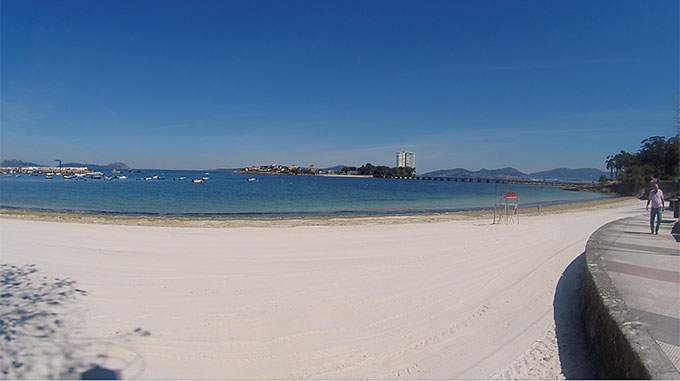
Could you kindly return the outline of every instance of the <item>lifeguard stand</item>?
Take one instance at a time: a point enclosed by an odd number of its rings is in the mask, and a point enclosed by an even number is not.
[[[494,220],[493,224],[519,224],[519,206],[517,193],[513,191],[498,191],[497,194],[494,210]]]

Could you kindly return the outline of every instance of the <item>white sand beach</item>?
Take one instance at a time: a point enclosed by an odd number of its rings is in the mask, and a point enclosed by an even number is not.
[[[13,331],[10,343],[2,343],[2,365],[13,376],[44,378],[77,374],[95,365],[118,371],[121,378],[314,379],[376,379],[565,378],[563,370],[586,379],[590,369],[575,369],[587,359],[578,335],[575,301],[577,266],[568,267],[583,253],[587,239],[599,226],[616,219],[644,212],[644,201],[628,200],[584,210],[522,217],[518,225],[492,225],[489,218],[456,219],[381,225],[373,223],[344,225],[207,228],[110,225],[0,218],[1,249],[5,332]],[[76,283],[55,284],[54,277]]]

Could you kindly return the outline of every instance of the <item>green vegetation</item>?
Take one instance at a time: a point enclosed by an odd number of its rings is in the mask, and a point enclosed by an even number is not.
[[[636,186],[643,185],[653,180],[672,180],[680,175],[680,134],[667,140],[662,136],[653,136],[642,141],[640,150],[636,153],[632,154],[622,150],[617,154],[608,156],[605,162],[612,178],[617,177],[621,182]]]
[[[341,170],[341,172],[346,174],[351,173],[357,173],[361,175],[371,175],[375,177],[411,177],[415,176],[415,168],[407,167],[395,167],[391,168],[386,166],[373,166],[370,162],[358,168],[352,167],[346,167]]]
[[[348,174],[353,174],[358,173],[358,169],[355,167],[345,167],[340,170],[340,173],[347,175]]]

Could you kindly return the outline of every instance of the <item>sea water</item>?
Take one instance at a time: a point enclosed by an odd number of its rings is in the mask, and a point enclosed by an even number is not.
[[[557,187],[487,183],[398,179],[235,174],[230,171],[213,171],[208,174],[202,171],[144,170],[140,173],[125,173],[127,180],[107,180],[89,179],[83,182],[57,176],[46,180],[44,175],[34,176],[23,174],[19,177],[0,176],[0,207],[11,208],[138,215],[267,217],[288,216],[336,216],[425,213],[459,211],[493,208],[497,195],[506,191],[516,192],[521,206],[546,205],[606,198],[610,196],[597,193],[565,191]],[[201,183],[192,183],[191,179],[206,176],[211,179]],[[164,176],[166,180],[142,180],[153,175]],[[246,181],[250,177],[255,177],[257,181]],[[184,176],[187,180],[173,180]]]

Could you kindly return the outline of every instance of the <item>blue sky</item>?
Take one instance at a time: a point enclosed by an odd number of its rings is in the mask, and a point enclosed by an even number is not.
[[[527,172],[563,167],[604,167],[605,157],[622,149],[636,152],[642,139],[654,135],[675,136],[679,89],[679,1],[489,1],[481,0],[417,1],[208,1],[57,1],[1,0],[1,102],[0,157],[51,164],[54,159],[95,163],[121,161],[138,168],[200,169],[274,163],[323,166],[372,164],[394,166],[396,150],[415,151],[418,172],[457,167],[473,169],[511,166]]]

